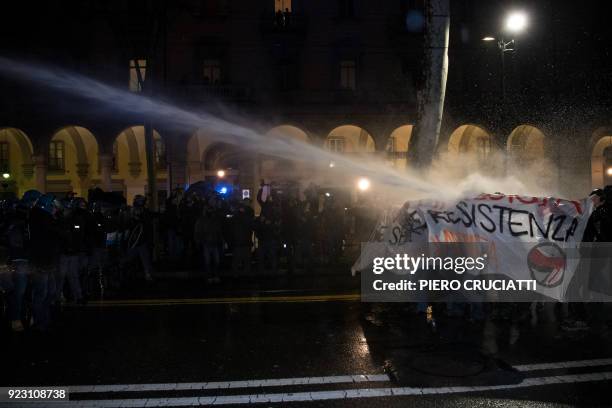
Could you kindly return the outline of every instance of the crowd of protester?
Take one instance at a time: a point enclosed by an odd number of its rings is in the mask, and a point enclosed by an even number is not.
[[[0,245],[4,258],[0,263],[0,287],[12,331],[20,332],[27,326],[34,330],[45,331],[49,326],[54,308],[67,302],[79,305],[94,295],[104,296],[104,290],[119,289],[128,283],[153,280],[159,267],[165,262],[173,269],[181,262],[194,269],[212,286],[227,276],[253,276],[262,274],[293,273],[300,269],[311,271],[318,265],[333,265],[342,259],[350,232],[354,233],[367,217],[356,221],[360,212],[342,206],[332,194],[322,194],[313,186],[301,193],[276,191],[263,183],[256,196],[259,212],[257,217],[251,200],[227,191],[218,192],[213,189],[190,191],[175,190],[162,204],[160,211],[151,211],[144,196],[137,195],[129,207],[121,196],[95,189],[87,200],[70,195],[62,198],[32,190],[26,192],[21,199],[4,199],[0,208]],[[586,242],[612,242],[612,185],[590,194],[595,207],[583,237]],[[601,304],[570,303],[564,313],[563,329],[584,330],[591,324],[600,325],[603,321]],[[492,313],[485,304],[447,304],[443,313],[483,320]],[[536,313],[532,309],[538,305],[523,304],[495,307],[493,312],[508,311],[514,322]],[[421,303],[416,307],[435,325],[432,305]],[[365,240],[358,236],[354,241]]]
[[[157,269],[187,268],[206,280],[206,284],[214,285],[226,276],[294,273],[300,269],[310,271],[316,265],[333,265],[341,260],[347,237],[345,225],[347,210],[330,194],[321,196],[313,187],[301,194],[276,191],[263,183],[256,196],[260,214],[256,216],[252,201],[227,191],[220,192],[210,189],[191,191],[175,190],[160,206],[160,211],[151,211],[144,196],[138,194],[129,206],[120,195],[96,190],[90,193],[89,200],[71,195],[61,198],[29,189],[22,198],[2,199],[0,211],[0,251],[4,251],[0,281],[0,291],[5,293],[8,317],[14,331],[23,331],[24,315],[32,328],[44,330],[49,326],[52,307],[69,302],[76,305],[85,303],[89,298],[136,283],[153,280]]]

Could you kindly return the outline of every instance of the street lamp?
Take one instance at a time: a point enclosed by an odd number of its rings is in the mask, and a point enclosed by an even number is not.
[[[360,191],[366,191],[369,189],[371,184],[369,179],[363,177],[359,179],[357,183],[357,186]]]
[[[217,175],[219,178],[223,178],[225,175],[226,174],[224,170],[219,170],[217,171]]]
[[[3,179],[8,179],[10,178],[10,174],[5,172],[5,173],[2,174]]]
[[[524,12],[516,11],[509,14],[506,19],[505,26],[506,30],[510,32],[515,33],[523,31],[527,26],[527,20],[528,22],[527,16]]]
[[[499,39],[497,39],[497,46],[501,54],[501,77],[502,103],[505,98],[505,53],[515,51],[515,40],[506,41],[503,35],[504,33],[514,35],[523,31],[527,28],[528,20],[526,13],[519,11],[515,11],[508,14],[505,20],[504,27]],[[496,38],[492,36],[485,36],[481,41],[491,42],[496,40]]]
[[[606,169],[606,173],[607,175],[612,177],[612,166],[611,166]]]

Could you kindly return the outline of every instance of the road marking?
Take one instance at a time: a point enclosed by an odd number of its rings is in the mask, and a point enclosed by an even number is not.
[[[516,365],[512,367],[519,371],[531,371],[540,370],[559,369],[568,368],[591,367],[610,365],[612,365],[612,358],[608,358],[606,359],[602,359],[580,360],[569,361],[548,363],[530,364],[522,365]]]
[[[160,407],[173,406],[194,406],[229,405],[263,403],[313,401],[402,396],[415,396],[435,394],[455,394],[490,391],[501,391],[505,390],[559,384],[582,383],[612,380],[612,372],[594,373],[545,377],[528,378],[517,384],[512,384],[488,386],[468,386],[425,388],[403,387],[353,389],[289,393],[252,394],[217,396],[193,397],[155,398],[100,400],[43,401],[23,402],[22,407],[68,407],[95,408],[156,406]],[[0,406],[11,406],[0,403]]]
[[[156,391],[230,389],[243,388],[253,388],[283,386],[308,385],[352,383],[383,382],[389,382],[390,380],[387,374],[371,374],[369,375],[348,375],[316,377],[307,377],[253,380],[183,383],[127,384],[105,385],[89,385],[69,386],[70,393],[92,393]]]
[[[87,307],[116,307],[139,306],[164,306],[187,305],[214,304],[232,304],[255,303],[296,303],[319,302],[348,301],[360,301],[361,295],[357,293],[352,294],[330,295],[283,296],[261,296],[239,297],[222,297],[202,298],[180,299],[147,299],[125,300],[106,300],[88,301]]]

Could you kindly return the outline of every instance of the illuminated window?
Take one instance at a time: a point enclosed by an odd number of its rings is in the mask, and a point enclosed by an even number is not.
[[[291,0],[275,0],[275,12],[281,11],[282,12],[287,12],[285,11],[291,12],[292,10],[291,4]]]
[[[51,141],[49,145],[49,152],[48,159],[49,161],[48,166],[49,170],[53,170],[58,171],[65,170],[65,146],[63,141]]]
[[[203,67],[203,78],[205,83],[210,84],[216,84],[220,83],[221,79],[221,71],[220,64],[219,60],[212,59],[204,60]]]
[[[343,89],[347,89],[354,90],[356,87],[356,78],[355,80],[356,72],[356,68],[355,61],[350,60],[348,61],[342,61],[340,64],[340,87]]]
[[[0,172],[5,173],[10,173],[10,162],[9,147],[9,143],[7,142],[0,142]]]
[[[161,138],[156,138],[154,146],[154,158],[156,167],[158,170],[162,170],[166,169],[167,165],[166,158],[166,149],[165,144]]]
[[[327,140],[327,146],[329,151],[337,153],[341,153],[345,151],[345,142],[344,138],[332,137]]]
[[[129,90],[132,92],[142,92],[142,85],[139,79],[138,71],[140,73],[140,79],[144,82],[146,75],[146,67],[147,63],[146,59],[131,59],[129,63]]]

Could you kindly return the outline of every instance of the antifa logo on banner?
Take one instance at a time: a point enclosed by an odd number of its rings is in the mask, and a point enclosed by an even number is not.
[[[549,242],[544,242],[533,247],[529,252],[527,259],[528,266],[531,272],[531,276],[541,285],[548,287],[554,287],[560,284],[563,280],[564,273],[566,268],[566,257],[565,253],[557,244]]]

